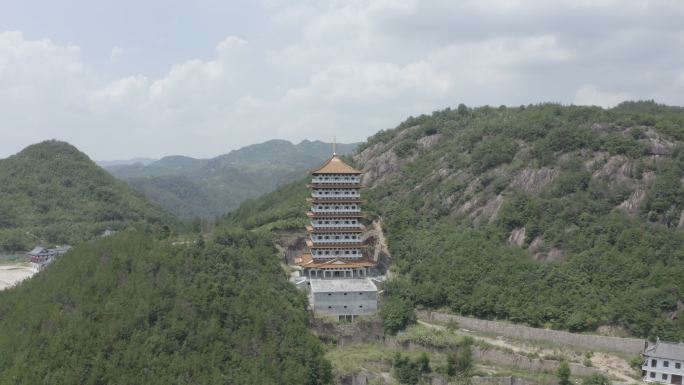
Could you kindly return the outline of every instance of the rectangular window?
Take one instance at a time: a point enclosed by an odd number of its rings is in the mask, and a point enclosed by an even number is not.
[[[669,367],[669,361],[664,361],[663,364],[664,367]]]
[[[650,376],[651,378],[655,378],[655,372],[650,372]]]
[[[661,378],[663,379],[661,380],[667,380],[668,375],[666,374],[662,374]]]
[[[676,369],[680,369],[681,367],[681,363],[675,363],[675,367]]]
[[[651,361],[651,366],[655,368],[656,366],[657,368],[657,360],[653,359]]]

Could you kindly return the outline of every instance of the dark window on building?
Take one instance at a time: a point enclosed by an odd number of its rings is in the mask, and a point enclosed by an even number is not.
[[[344,308],[346,309],[347,307],[345,304]]]
[[[359,308],[362,308],[364,306],[360,305],[359,304]]]
[[[328,306],[329,309],[333,308],[331,307],[333,306]]]
[[[675,363],[675,367],[676,369],[680,369],[681,367],[681,363]]]
[[[669,361],[664,361],[663,364],[664,367],[669,367]]]
[[[653,367],[657,367],[657,360],[653,359],[651,361],[651,366]]]
[[[667,374],[662,374],[661,378],[664,380],[667,380]]]
[[[650,376],[651,378],[655,378],[655,372],[650,372]]]
[[[348,293],[344,293],[345,297],[347,294]]]

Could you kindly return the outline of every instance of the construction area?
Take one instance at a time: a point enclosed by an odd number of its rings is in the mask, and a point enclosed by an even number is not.
[[[30,263],[24,259],[26,258],[15,256],[0,256],[0,290],[3,290],[12,286],[32,276],[37,272],[30,267]]]

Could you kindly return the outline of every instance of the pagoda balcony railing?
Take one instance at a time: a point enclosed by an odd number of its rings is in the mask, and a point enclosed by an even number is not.
[[[365,201],[360,199],[360,194],[356,196],[342,195],[344,196],[333,196],[327,195],[319,196],[315,196],[314,197],[312,193],[312,197],[306,198],[312,201],[314,201],[318,203],[323,201],[328,202],[334,203],[338,202],[347,202],[352,201],[355,203],[365,203]]]
[[[317,176],[312,178],[311,182],[318,184],[358,184],[361,182],[360,178],[351,178],[345,179],[337,177],[337,179],[334,177],[325,177]]]
[[[357,244],[361,242],[361,241],[360,237],[356,239],[326,239],[328,240],[322,239],[324,240],[316,239],[311,239],[314,244]]]
[[[363,225],[361,223],[351,224],[318,224],[310,223],[315,232],[315,230],[320,228],[321,229],[333,229],[337,228],[344,229],[356,229],[363,228]]]
[[[361,209],[360,208],[352,209],[320,209],[313,207],[311,207],[311,211],[315,213],[338,213],[342,214],[353,213],[360,213]]]
[[[307,188],[316,189],[357,189],[364,188],[364,186],[358,183],[350,183],[346,184],[342,183],[310,183],[312,184],[307,184]]]
[[[341,193],[333,194],[325,194],[314,192],[310,195],[314,198],[325,199],[331,199],[352,198],[360,198],[360,193],[356,192],[348,194],[339,194]]]

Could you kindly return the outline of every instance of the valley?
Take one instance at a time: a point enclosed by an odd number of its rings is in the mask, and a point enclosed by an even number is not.
[[[305,243],[306,210],[315,219],[304,178],[247,201],[214,221],[178,220],[102,171],[92,171],[92,163],[76,154],[78,175],[93,175],[100,180],[74,179],[67,185],[38,176],[53,194],[71,193],[70,200],[87,200],[89,192],[75,186],[110,184],[116,193],[81,205],[97,212],[127,196],[140,201],[138,211],[122,208],[116,221],[88,222],[88,232],[75,233],[74,218],[93,218],[92,214],[77,214],[61,203],[11,189],[12,198],[31,202],[19,211],[6,205],[10,219],[0,234],[35,234],[34,238],[73,233],[74,248],[36,276],[0,293],[0,326],[15,331],[28,321],[31,334],[13,332],[0,339],[0,351],[20,344],[27,354],[37,354],[35,342],[46,338],[52,349],[60,349],[72,340],[99,359],[79,356],[101,371],[84,374],[49,366],[28,370],[33,379],[53,372],[77,382],[107,378],[110,359],[121,360],[130,368],[121,379],[140,369],[130,357],[168,357],[174,346],[193,360],[227,360],[242,369],[234,379],[253,379],[259,372],[252,362],[240,360],[234,352],[251,355],[256,362],[267,362],[286,343],[298,358],[309,348],[319,353],[297,361],[300,369],[286,372],[298,383],[391,383],[411,381],[537,384],[556,384],[558,372],[566,366],[576,382],[605,377],[617,383],[636,382],[644,340],[660,337],[674,342],[684,334],[678,307],[684,289],[677,277],[682,271],[684,236],[680,227],[684,135],[675,128],[684,118],[680,109],[644,102],[623,104],[611,110],[548,104],[518,108],[460,107],[408,119],[392,130],[382,131],[341,160],[362,171],[365,235],[360,239],[385,277],[375,281],[380,298],[379,314],[341,323],[312,316],[304,294],[288,281]],[[17,156],[25,162],[51,162],[51,176],[64,172],[53,162],[78,153],[66,144],[47,142],[34,158]],[[155,371],[175,376],[190,369],[174,360],[165,363],[155,360]],[[216,338],[227,330],[235,331],[237,340],[223,340],[209,352],[201,351],[199,342]],[[10,373],[26,372],[25,356],[17,355],[0,363]],[[28,218],[64,218],[50,226],[55,233],[41,232]],[[124,353],[113,353],[87,341],[90,334],[101,336]],[[252,351],[254,335],[272,332],[278,330]],[[230,366],[216,372],[208,369],[196,378],[209,379],[223,374]],[[104,228],[120,231],[104,238],[97,231]],[[513,323],[491,329],[478,327],[504,321]],[[7,266],[5,273],[17,277],[24,272]],[[63,330],[59,340],[46,337],[55,330]],[[133,344],[150,344],[134,355]],[[288,327],[274,319],[297,320]],[[284,368],[270,367],[272,379]],[[24,303],[36,304],[30,314]],[[620,337],[597,337],[602,332]],[[15,178],[16,170],[3,174]],[[152,297],[164,300],[155,306]]]

